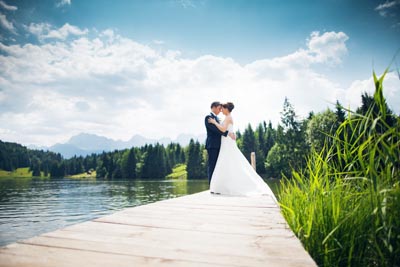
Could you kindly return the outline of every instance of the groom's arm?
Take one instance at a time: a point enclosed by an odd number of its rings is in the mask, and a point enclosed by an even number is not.
[[[222,135],[226,137],[228,135],[228,131],[223,132],[218,129],[214,124],[208,122],[208,120],[211,116],[207,115],[209,116],[206,116],[205,120],[205,124],[206,128],[217,134],[218,134]]]

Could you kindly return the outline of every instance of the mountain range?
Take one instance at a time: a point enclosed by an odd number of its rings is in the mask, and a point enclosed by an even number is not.
[[[165,146],[171,143],[178,143],[182,146],[187,146],[191,139],[197,140],[202,144],[206,138],[205,134],[197,136],[186,134],[181,134],[174,140],[169,138],[155,139],[150,139],[139,135],[135,135],[127,141],[118,140],[114,140],[106,137],[93,134],[81,133],[80,134],[73,136],[65,143],[58,143],[49,147],[43,147],[29,146],[29,148],[46,150],[59,153],[65,158],[70,158],[74,156],[85,156],[94,153],[100,153],[116,150],[120,150],[133,147],[140,147],[149,144],[154,144],[159,143]]]

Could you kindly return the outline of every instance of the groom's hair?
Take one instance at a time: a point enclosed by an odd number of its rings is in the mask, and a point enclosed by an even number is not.
[[[216,102],[212,102],[211,107],[211,108],[221,106],[221,103],[218,101],[214,101]]]

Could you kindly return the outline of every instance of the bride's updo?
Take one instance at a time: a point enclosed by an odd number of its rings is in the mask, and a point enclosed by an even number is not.
[[[222,105],[224,108],[229,110],[229,112],[233,112],[232,111],[234,108],[234,104],[232,102],[228,102]]]

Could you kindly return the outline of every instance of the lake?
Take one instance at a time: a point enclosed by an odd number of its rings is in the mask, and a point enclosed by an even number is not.
[[[128,207],[136,206],[176,197],[208,190],[208,180],[111,180],[89,179],[71,179],[67,178],[59,179],[11,178],[1,178],[0,183],[0,246],[48,232],[70,225],[100,217]]]
[[[207,179],[199,180],[113,180],[91,179],[72,179],[68,178],[58,179],[28,178],[0,178],[0,247],[18,240],[25,239],[81,222],[91,220],[117,211],[126,208],[204,191],[209,188]],[[268,180],[271,189],[276,192],[279,180]]]

